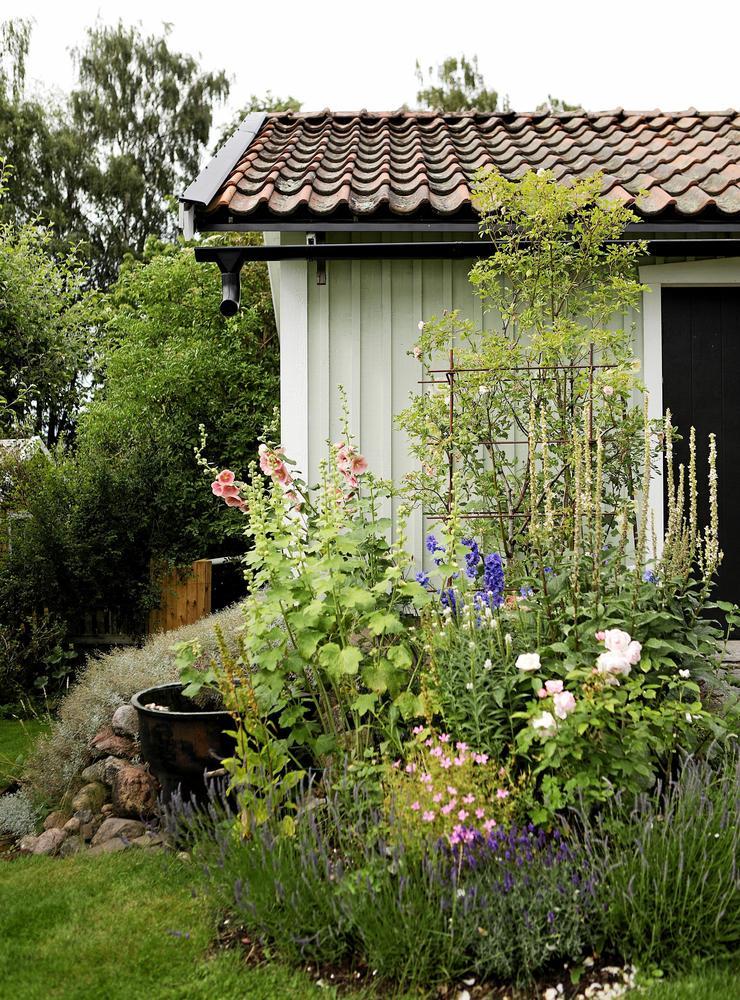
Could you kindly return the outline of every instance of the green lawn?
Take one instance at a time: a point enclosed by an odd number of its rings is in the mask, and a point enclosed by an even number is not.
[[[48,725],[46,721],[34,719],[30,720],[0,719],[0,790],[17,776],[20,763],[23,757],[29,750],[37,737],[48,730]]]
[[[724,967],[714,968],[708,966],[699,972],[674,979],[657,983],[639,995],[648,1000],[735,1000],[740,994],[740,979],[736,972]]]
[[[0,864],[0,996],[28,1000],[105,998],[109,1000],[232,1000],[283,1000],[332,996],[329,991],[317,988],[303,975],[272,965],[262,968],[246,968],[235,951],[207,957],[215,926],[205,900],[191,896],[192,867],[172,857],[133,850],[119,854],[65,859],[25,858]]]

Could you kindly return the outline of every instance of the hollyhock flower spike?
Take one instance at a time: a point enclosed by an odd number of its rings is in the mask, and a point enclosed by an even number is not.
[[[231,470],[225,469],[220,472],[216,478],[218,482],[225,486],[232,485],[235,481],[235,474]]]

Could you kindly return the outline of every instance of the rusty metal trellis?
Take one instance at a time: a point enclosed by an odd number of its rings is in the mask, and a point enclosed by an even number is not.
[[[454,398],[456,378],[469,374],[493,374],[498,381],[513,381],[515,372],[538,373],[537,378],[548,378],[543,372],[588,371],[588,388],[587,401],[589,420],[588,445],[592,446],[595,442],[593,431],[594,373],[599,370],[617,368],[616,364],[596,364],[594,343],[589,344],[588,364],[513,366],[503,368],[463,367],[455,365],[454,348],[449,350],[449,364],[447,368],[427,369],[427,374],[434,377],[419,380],[419,385],[449,385],[449,426],[450,442],[454,438],[455,418]],[[453,491],[454,465],[454,450],[451,446],[448,450],[448,487],[446,509],[444,513],[426,515],[433,520],[447,520],[451,515]],[[527,511],[504,512],[500,511],[470,511],[461,515],[466,519],[490,519],[511,518],[527,516]],[[529,440],[499,439],[480,442],[489,446],[512,445],[529,445]],[[567,443],[565,439],[553,439],[536,443],[551,445]],[[568,513],[569,508],[558,512],[562,514]],[[442,379],[434,378],[442,374]]]

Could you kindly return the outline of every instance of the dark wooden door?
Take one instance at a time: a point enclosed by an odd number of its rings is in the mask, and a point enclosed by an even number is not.
[[[662,292],[662,334],[663,406],[671,409],[674,424],[685,439],[676,446],[677,460],[688,464],[688,439],[690,426],[696,427],[697,451],[697,475],[699,486],[699,524],[702,528],[709,520],[707,481],[708,434],[714,432],[717,438],[719,490],[720,545],[724,552],[716,597],[740,603],[740,419],[740,288],[664,288]]]

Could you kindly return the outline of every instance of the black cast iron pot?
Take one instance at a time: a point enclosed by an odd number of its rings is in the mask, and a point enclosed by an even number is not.
[[[161,785],[163,798],[166,802],[179,786],[183,792],[196,797],[202,796],[205,790],[204,773],[219,769],[222,758],[233,756],[235,744],[234,738],[225,734],[225,730],[233,730],[235,725],[233,718],[227,711],[205,711],[198,708],[193,701],[182,694],[183,684],[171,683],[142,690],[132,697],[131,702],[138,714],[141,755]],[[164,707],[166,711],[145,707],[152,703]]]

